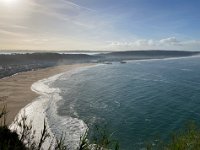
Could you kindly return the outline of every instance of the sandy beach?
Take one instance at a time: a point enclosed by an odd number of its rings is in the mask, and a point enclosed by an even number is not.
[[[38,95],[34,92],[31,89],[31,85],[35,82],[42,79],[64,72],[81,67],[93,65],[91,64],[75,64],[71,65],[65,65],[53,67],[51,67],[34,71],[22,72],[10,77],[6,77],[2,79],[0,79],[0,111],[6,103],[8,113],[7,114],[7,118],[6,123],[9,125],[13,121],[15,117],[21,109],[34,100]]]

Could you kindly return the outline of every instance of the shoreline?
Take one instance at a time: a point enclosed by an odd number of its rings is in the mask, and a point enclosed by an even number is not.
[[[83,67],[96,65],[96,63],[85,63],[81,64],[78,64],[62,65],[34,70],[22,72],[19,72],[13,75],[1,78],[0,81],[0,111],[6,103],[7,110],[8,112],[7,117],[6,124],[10,125],[14,120],[16,116],[20,111],[23,108],[27,105],[32,102],[40,95],[36,92],[31,89],[32,84],[33,84],[38,81],[64,72],[67,72],[74,69]],[[176,57],[153,59],[146,59],[126,60],[126,62],[143,61],[167,60],[176,59],[182,59],[194,57],[199,57],[199,55],[195,55],[197,56],[181,57]]]
[[[13,75],[1,78],[0,81],[0,111],[6,103],[7,110],[8,112],[7,117],[6,124],[10,125],[14,120],[16,116],[20,111],[23,108],[30,103],[40,95],[36,92],[31,89],[32,84],[40,80],[65,72],[78,68],[95,65],[97,63],[85,63],[81,64],[78,64],[62,65],[34,70],[22,72],[19,72]],[[176,59],[181,59],[195,57],[199,57],[199,55],[195,55],[197,56],[181,57],[168,58],[150,59],[129,60],[126,60],[126,62],[143,61],[167,60]]]
[[[37,93],[31,90],[31,88],[34,83],[40,80],[45,79],[50,77],[61,73],[66,72],[83,67],[95,65],[96,64],[89,63],[86,63],[82,64],[62,65],[58,66],[45,68],[32,71],[24,72],[19,72],[18,74],[0,79],[0,99],[1,97],[0,106],[0,110],[2,109],[5,104],[8,112],[6,118],[6,124],[11,125],[15,118],[21,110],[32,102],[38,97],[41,96]]]
[[[85,133],[88,127],[84,121],[78,118],[76,118],[69,116],[65,116],[65,117],[57,115],[57,102],[58,102],[63,99],[61,95],[59,94],[61,93],[60,89],[55,87],[51,86],[55,81],[61,79],[59,78],[63,76],[68,79],[73,75],[82,71],[90,69],[90,68],[98,66],[98,65],[90,65],[85,66],[81,66],[76,68],[75,67],[72,69],[68,71],[57,74],[48,78],[43,79],[36,82],[32,84],[31,89],[33,91],[39,94],[40,96],[35,99],[35,101],[34,101],[22,109],[19,113],[19,117],[25,112],[28,117],[28,121],[32,121],[33,129],[35,129],[36,133],[36,138],[40,137],[40,132],[37,131],[41,131],[44,124],[43,122],[45,117],[47,127],[48,129],[48,133],[51,135],[49,139],[44,143],[44,149],[45,147],[46,149],[53,139],[51,137],[55,137],[60,138],[60,137],[63,133],[65,130],[65,134],[68,138],[64,140],[67,144],[69,149],[77,149],[78,145],[80,141],[80,137]],[[65,129],[58,130],[59,127],[55,124],[64,125]],[[13,128],[16,124],[13,124],[9,127]],[[37,112],[34,111],[37,110]]]
[[[50,78],[55,76],[55,78],[57,78],[57,75],[59,79],[60,74],[64,74],[66,72],[67,74],[72,74],[70,73],[74,71],[72,70],[80,70],[81,68],[85,68],[92,67],[93,69],[93,66],[97,66],[99,64],[95,64],[91,65],[89,63],[90,66],[83,64],[80,66],[75,66],[79,64],[77,64],[75,65],[66,65],[61,67],[66,69],[66,68],[67,66],[67,70],[65,70],[65,72],[63,72],[64,70],[58,70],[62,72],[58,72],[57,72],[52,75],[53,76],[48,76],[47,78],[43,78],[35,82],[31,85],[31,90],[37,93],[38,92],[33,90],[36,88],[32,88],[34,83],[40,82],[44,82],[46,80],[50,79]],[[192,56],[190,57],[185,57],[177,58],[161,59],[155,59],[139,60],[134,60],[135,62],[140,61],[153,61],[160,60],[164,61],[174,59],[181,59],[183,61],[186,59],[184,58],[189,58],[194,57]],[[26,109],[24,108],[27,107],[33,103],[35,103],[35,101],[38,101],[37,105],[38,104],[40,105],[43,103],[39,100],[38,99],[38,97],[34,99],[34,102],[33,100],[27,105],[20,110]],[[41,90],[39,90],[37,95],[41,96],[40,91]],[[25,72],[20,72],[22,73],[18,73],[20,74],[27,73]],[[50,123],[50,126],[47,127],[52,127]],[[70,66],[73,68],[68,68]],[[55,67],[51,67],[51,70],[53,68]],[[15,75],[13,76],[19,76],[17,75],[19,74]],[[56,80],[57,79],[52,79],[52,80]],[[43,69],[41,70],[45,70],[47,69]],[[43,94],[47,94],[49,93],[45,93]],[[54,135],[52,137],[56,135],[54,133]],[[57,66],[60,67],[62,66]],[[46,68],[49,69],[50,69],[50,68]],[[12,77],[7,77],[10,78]],[[1,105],[1,100],[0,103]],[[33,109],[36,110],[38,109]],[[59,124],[60,126],[60,121]],[[102,65],[104,65],[103,63]],[[52,93],[51,91],[50,93]],[[41,100],[43,100],[42,98]],[[52,106],[51,104],[50,106]],[[69,77],[70,79],[70,76]]]

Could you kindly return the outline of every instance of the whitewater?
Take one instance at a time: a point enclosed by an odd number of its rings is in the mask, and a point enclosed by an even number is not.
[[[44,121],[46,122],[47,128],[51,138],[48,138],[45,142],[43,146],[44,149],[47,149],[50,144],[55,145],[55,138],[59,139],[62,136],[66,137],[65,138],[65,145],[66,143],[68,149],[73,150],[77,148],[79,146],[80,138],[85,133],[88,128],[84,121],[81,120],[77,118],[75,118],[68,116],[62,117],[57,114],[57,102],[63,99],[60,95],[61,90],[59,88],[55,88],[51,86],[54,82],[60,78],[60,77],[65,76],[65,78],[69,78],[74,74],[78,73],[84,70],[86,70],[96,66],[88,66],[86,67],[77,68],[66,72],[58,74],[48,78],[40,80],[32,84],[31,89],[34,93],[35,92],[40,95],[39,96],[29,104],[22,109],[20,111],[16,117],[15,119],[16,119],[20,120],[25,114],[28,118],[27,119],[27,123],[31,122],[34,130],[36,131],[36,141],[40,140],[41,135],[41,131],[43,130],[44,125]],[[9,128],[13,130],[15,130],[19,129],[19,128],[14,121],[10,126]],[[56,129],[56,133],[52,132],[52,128],[55,132]],[[95,65],[98,66],[100,65]]]
[[[152,142],[156,144],[160,139],[154,138],[159,136],[162,140],[168,140],[171,132],[180,128],[189,120],[193,120],[198,121],[200,114],[199,102],[200,94],[200,61],[199,57],[187,57],[187,58],[152,60],[142,60],[130,61],[125,64],[114,62],[110,65],[106,65],[76,69],[72,71],[63,73],[37,82],[32,85],[32,90],[39,94],[39,97],[25,108],[27,115],[34,119],[34,125],[37,130],[42,128],[44,117],[47,121],[49,129],[52,135],[58,137],[63,134],[66,136],[66,144],[71,150],[76,148],[79,143],[80,137],[89,127],[89,132],[93,132],[93,125],[103,125],[105,122],[112,134],[112,137],[120,141],[120,148],[128,150],[131,149],[140,149],[144,147],[145,141],[153,140]],[[41,134],[39,130],[38,135]]]

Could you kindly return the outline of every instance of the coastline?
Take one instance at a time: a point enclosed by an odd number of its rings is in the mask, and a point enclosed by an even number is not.
[[[13,76],[7,77],[0,79],[0,97],[4,99],[3,101],[0,101],[0,108],[1,110],[5,103],[6,104],[7,110],[7,117],[6,124],[10,125],[14,120],[17,115],[20,111],[22,109],[37,98],[39,94],[31,90],[31,88],[32,84],[38,81],[55,75],[75,69],[82,68],[80,67],[91,66],[95,64],[91,64],[87,63],[89,64],[80,64],[64,65],[42,69],[34,70],[36,71],[21,72]]]
[[[14,120],[16,116],[22,108],[23,108],[30,103],[39,96],[41,95],[36,92],[38,91],[33,91],[31,88],[32,84],[40,80],[48,78],[52,76],[54,76],[61,73],[70,71],[74,69],[83,67],[95,65],[94,63],[85,63],[81,64],[77,64],[63,65],[41,69],[30,71],[17,73],[11,76],[5,77],[1,79],[0,80],[0,109],[1,110],[6,103],[7,111],[8,111],[6,123],[10,125]],[[199,55],[196,56],[182,57],[169,58],[153,59],[129,60],[125,61],[127,62],[150,61],[162,60],[181,59],[195,57],[199,57]],[[2,102],[2,98],[4,99]]]
[[[82,64],[66,65],[54,67],[50,67],[45,69],[41,69],[34,71],[24,72],[18,73],[12,76],[4,78],[0,80],[0,85],[2,85],[2,80],[11,82],[9,79],[20,75],[22,81],[24,79],[28,80],[30,76],[35,76],[30,79],[31,80],[37,78],[37,80],[31,83],[29,87],[30,92],[32,90],[36,97],[29,101],[29,103],[22,107],[18,113],[17,112],[17,116],[21,116],[19,115],[23,113],[23,110],[29,110],[30,105],[34,105],[32,106],[31,107],[32,111],[31,111],[27,114],[32,114],[37,116],[34,118],[41,118],[35,122],[37,123],[33,125],[39,132],[42,126],[43,127],[41,122],[44,120],[45,116],[41,115],[45,112],[52,112],[52,109],[47,110],[46,107],[42,107],[47,105],[45,98],[53,98],[52,103],[48,103],[51,107],[56,108],[54,104],[57,102],[53,99],[58,99],[59,101],[59,90],[54,93],[58,94],[58,95],[52,94],[57,88],[53,88],[49,85],[50,89],[46,89],[51,91],[47,92],[45,91],[46,87],[40,86],[39,82],[40,83],[48,86],[49,84],[47,83],[52,83],[60,77],[61,77],[62,80],[62,75],[65,74],[65,77],[70,78],[72,74],[73,75],[74,71],[79,71],[78,72],[85,68],[89,68],[98,65],[96,64],[91,64],[87,63],[89,64]],[[54,116],[59,119],[55,122],[62,125],[65,121],[65,125],[72,122],[75,123],[79,122],[82,126],[78,129],[83,129],[82,127],[86,124],[80,120],[76,118],[76,119],[69,117],[65,120],[61,118]],[[154,59],[138,60],[134,60],[135,62],[142,61],[170,60],[173,59],[182,59],[194,57],[198,57],[196,56],[192,56],[188,57],[184,57],[160,59]],[[17,87],[18,86],[13,86],[14,84],[8,83],[9,90]],[[50,120],[50,124],[46,124],[48,128],[56,127],[52,125]],[[50,132],[51,137],[55,136],[54,132]],[[16,79],[12,81],[15,82],[19,81]],[[68,139],[71,140],[67,142],[73,143],[71,139]],[[74,129],[73,127],[73,131],[81,131],[79,130],[74,130],[75,128]],[[74,132],[77,135],[81,135],[76,132]],[[48,141],[47,146],[50,142],[52,141]],[[26,78],[23,78],[25,76],[26,74]],[[46,110],[44,111],[39,111],[41,110]],[[34,108],[38,108],[39,109],[34,109]],[[75,145],[77,142],[76,143],[71,145]],[[19,84],[15,83],[15,85]],[[1,90],[2,88],[3,87],[0,87]],[[1,100],[0,104],[2,104]],[[1,109],[2,105],[0,105]],[[63,122],[59,121],[63,120]],[[81,136],[77,136],[75,137],[79,137]],[[81,138],[77,138],[78,140]],[[24,90],[28,90],[28,87],[27,89]],[[13,94],[10,95],[13,96]],[[49,115],[52,116],[52,114]],[[74,136],[73,139],[75,139]],[[1,94],[0,97],[2,96]],[[44,108],[42,109],[39,108]],[[63,133],[59,134],[60,135]]]

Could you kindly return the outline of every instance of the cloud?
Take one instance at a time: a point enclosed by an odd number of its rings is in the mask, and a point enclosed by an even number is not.
[[[82,5],[80,1],[64,0],[17,0],[16,5],[12,5],[12,7],[2,5],[1,0],[0,1],[0,40],[1,46],[3,45],[8,49],[18,49],[22,48],[29,49],[86,49],[95,50],[99,49],[116,50],[151,49],[197,49],[200,44],[199,40],[181,40],[176,37],[168,37],[160,39],[155,39],[153,34],[151,39],[143,38],[137,38],[137,34],[141,35],[143,32],[149,34],[147,30],[141,25],[142,31],[134,27],[136,23],[138,25],[143,23],[147,20],[145,17],[143,21],[137,23],[138,18],[135,19],[131,18],[135,23],[132,22],[128,22],[130,18],[129,14],[123,13],[116,13],[114,9],[116,4],[112,4],[113,9],[107,8],[107,2],[105,7],[101,8],[93,5],[97,2],[91,4],[96,10],[89,8],[86,4]],[[163,29],[161,34],[164,35]],[[160,35],[156,35],[157,38]]]
[[[180,44],[180,40],[179,42],[175,37],[170,37],[168,38],[162,39],[158,42],[161,44],[174,45]]]
[[[57,23],[59,24],[62,21],[63,24],[63,20],[66,24],[69,24],[83,27],[88,28],[95,27],[93,26],[92,25],[92,21],[91,17],[95,15],[95,10],[82,6],[70,1],[64,0],[56,0],[58,1],[50,0],[46,0],[40,1],[36,0],[32,0],[30,3],[31,6],[32,4],[32,8],[31,10],[34,17],[34,14],[40,14],[43,16],[39,16],[45,18],[48,16],[53,18],[48,18],[56,22],[55,18],[61,21]],[[90,20],[89,18],[88,16],[90,16]]]
[[[13,32],[1,29],[0,30],[0,35],[2,35],[10,37],[23,37],[24,35],[20,33]]]
[[[147,40],[148,39],[136,39],[138,40],[128,41],[130,42],[126,41],[118,42],[120,41],[114,41],[110,42],[108,47],[111,47],[115,49],[136,49],[147,48],[154,47],[156,45],[156,41],[155,41],[151,39]]]
[[[155,49],[162,50],[160,49],[175,50],[200,50],[199,48],[200,46],[200,40],[187,40],[183,41],[179,40],[175,37],[169,37],[167,38],[155,40],[151,39],[138,39],[131,41],[114,41],[108,42],[108,44],[107,49],[124,50],[142,50]]]

